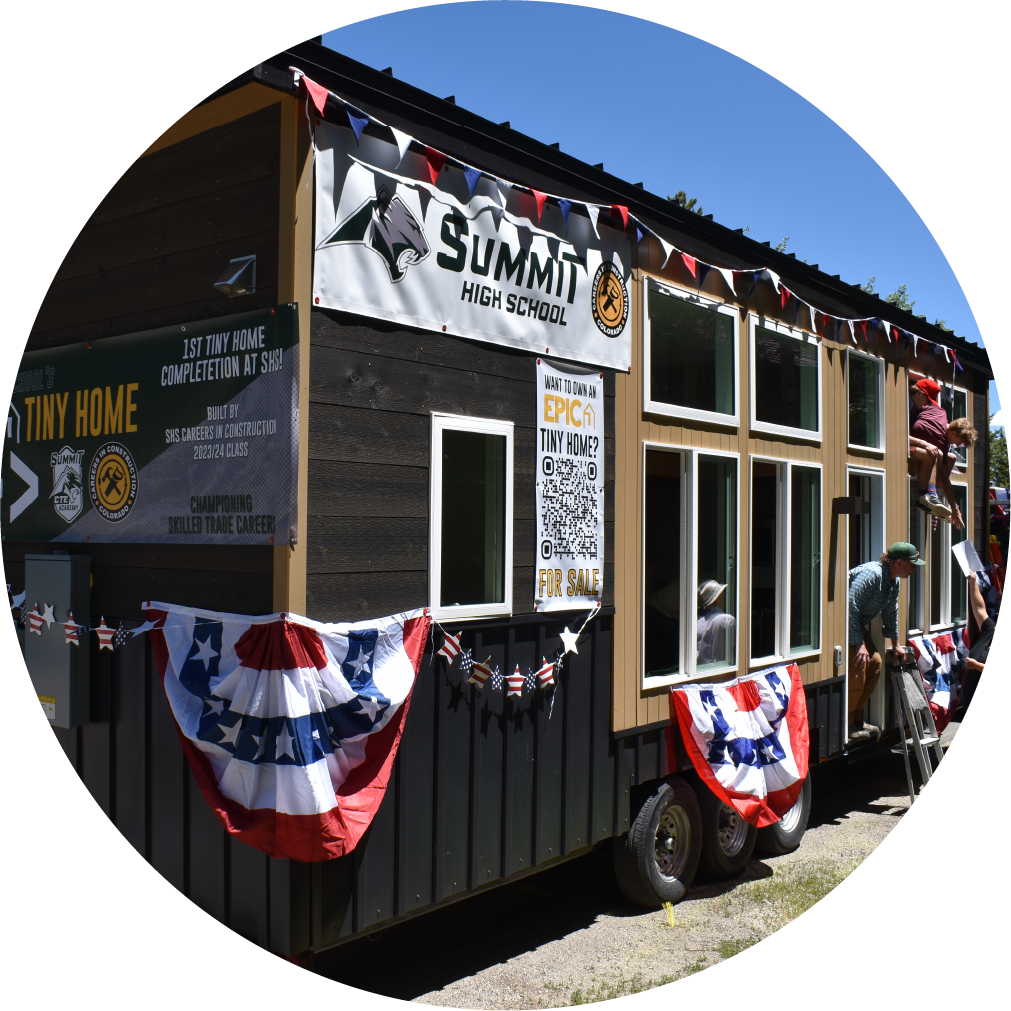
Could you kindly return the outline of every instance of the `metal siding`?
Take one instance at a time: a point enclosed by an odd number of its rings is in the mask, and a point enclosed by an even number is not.
[[[187,793],[188,807],[188,826],[187,843],[189,858],[189,898],[207,913],[222,922],[227,922],[228,915],[227,902],[228,871],[226,862],[228,853],[228,834],[207,803],[196,783],[191,779]]]
[[[156,672],[152,672],[152,690],[150,694],[150,756],[149,760],[150,816],[149,859],[155,868],[180,890],[184,890],[185,813],[184,780],[190,776],[164,690]]]
[[[254,943],[264,947],[269,947],[268,928],[268,856],[232,837],[229,841],[230,845],[230,912],[228,926]]]
[[[585,676],[578,684],[558,685],[555,690],[558,696],[554,703],[557,709],[554,719],[564,723],[562,770],[564,784],[564,833],[563,848],[566,853],[587,845],[593,839],[589,823],[591,783],[591,747],[592,731],[591,714],[594,653],[591,652]]]
[[[360,931],[393,917],[395,888],[394,874],[396,850],[396,800],[395,791],[388,788],[367,832],[363,847],[361,841],[356,849],[361,851],[361,859],[358,871],[358,887],[355,928]]]
[[[353,853],[337,859],[314,865],[313,871],[314,879],[318,877],[318,889],[314,880],[313,893],[313,914],[319,918],[319,928],[312,933],[316,948],[324,948],[334,944],[340,939],[353,934],[353,901],[356,857]]]
[[[611,617],[605,617],[593,623],[594,659],[591,704],[591,721],[589,729],[591,737],[591,772],[592,778],[591,815],[592,843],[613,835],[614,809],[615,753],[610,734],[612,695],[611,645]]]
[[[146,817],[146,729],[149,646],[147,637],[132,637],[114,652],[112,663],[112,716],[115,738],[115,772],[114,779],[116,824],[120,831],[142,855],[146,855],[147,832]]]
[[[499,879],[503,873],[502,861],[503,777],[505,740],[508,722],[505,714],[496,714],[485,708],[473,706],[473,733],[471,837],[472,841],[470,887],[477,887]]]

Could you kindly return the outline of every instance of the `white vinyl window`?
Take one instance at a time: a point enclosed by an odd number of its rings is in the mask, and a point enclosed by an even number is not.
[[[738,426],[738,314],[731,306],[648,279],[644,286],[644,335],[643,354],[644,410],[650,413],[733,426]]]
[[[433,615],[441,620],[512,614],[513,548],[513,423],[433,413],[430,470],[430,528],[429,593]]]
[[[942,386],[941,405],[945,409],[949,422],[958,418],[967,417],[967,391],[962,388],[950,386]],[[955,467],[964,472],[968,465],[968,447],[964,446],[951,446],[950,451],[954,452],[956,459]]]
[[[847,352],[848,443],[851,448],[883,451],[885,447],[884,432],[884,365],[883,360],[849,348]]]
[[[820,466],[754,458],[751,462],[750,655],[751,667],[820,652],[821,612],[822,499]]]
[[[763,317],[753,314],[749,317],[751,362],[750,371],[750,427],[754,431],[821,443],[821,348],[815,336]]]
[[[909,634],[920,633],[924,628],[925,570],[924,566],[916,566],[910,576],[905,580],[907,596],[907,628]],[[919,558],[926,561],[926,540],[925,536],[927,517],[926,513],[917,506],[919,494],[917,487],[917,479],[910,477],[908,481],[909,492],[908,496],[909,506],[909,530],[908,541],[916,547],[919,553]]]
[[[738,455],[644,443],[642,664],[644,688],[677,683],[696,677],[719,675],[737,669],[739,596],[738,579],[739,522]]]
[[[967,615],[967,584],[960,567],[951,552],[951,547],[966,538],[966,528],[956,530],[952,523],[940,521],[933,523],[927,518],[927,560],[929,572],[926,602],[929,608],[929,631],[943,629],[965,622]],[[958,506],[964,519],[967,513],[968,488],[963,484],[952,484],[955,502],[950,504]]]

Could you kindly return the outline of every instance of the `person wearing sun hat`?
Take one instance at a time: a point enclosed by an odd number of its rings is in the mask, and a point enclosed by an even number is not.
[[[879,729],[863,722],[863,710],[877,684],[883,660],[871,641],[868,626],[880,614],[886,637],[890,639],[892,656],[898,661],[906,652],[898,642],[898,610],[897,605],[901,579],[909,576],[917,566],[924,565],[915,546],[902,540],[893,544],[878,560],[865,563],[849,570],[848,612],[849,616],[848,638],[849,650],[848,680],[849,696],[849,739],[854,740],[867,739],[880,733]]]
[[[735,624],[734,617],[725,613],[725,609],[719,602],[728,585],[709,578],[699,585],[697,593],[697,665],[730,661],[727,652],[727,637],[733,635]]]
[[[938,401],[941,385],[928,377],[923,377],[912,386],[910,394],[915,409],[911,417],[909,438],[910,474],[918,479],[917,507],[942,519],[949,519],[957,529],[963,527],[963,520],[954,499],[949,479],[956,457],[948,452],[951,446],[974,445],[977,433],[967,418],[948,420],[947,413]],[[940,483],[948,504],[941,501],[937,494],[937,483]]]

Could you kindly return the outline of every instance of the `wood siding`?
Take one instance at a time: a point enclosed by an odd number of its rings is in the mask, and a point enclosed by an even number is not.
[[[846,327],[820,341],[822,412],[821,444],[750,431],[750,313],[792,325],[793,303],[784,312],[770,284],[758,284],[749,297],[731,296],[721,275],[711,270],[701,288],[676,256],[661,270],[664,254],[658,243],[651,239],[640,245],[635,281],[631,286],[632,369],[616,378],[615,604],[613,730],[620,731],[669,719],[668,687],[642,687],[642,588],[643,442],[739,453],[738,674],[762,667],[749,664],[750,459],[756,457],[822,466],[822,618],[819,654],[797,658],[806,685],[839,675],[833,664],[833,646],[848,644],[846,631],[849,516],[833,513],[832,499],[849,496],[848,467],[882,470],[885,502],[884,546],[909,538],[908,485],[908,374],[911,369],[951,384],[953,366],[920,347],[918,355],[887,340],[881,328],[867,341],[858,325],[854,344]],[[733,305],[738,309],[739,429],[649,414],[643,411],[643,278],[650,276],[685,290]],[[855,347],[884,361],[884,452],[848,448],[847,347]],[[968,472],[952,479],[968,484],[970,533],[978,543],[984,536],[977,500],[985,490],[980,448],[970,455]],[[986,378],[967,371],[957,375],[956,384],[969,387],[967,413],[981,434],[977,447],[986,442],[985,407]],[[905,637],[906,583],[900,597],[900,636]],[[798,330],[807,322],[807,312],[801,309]],[[981,385],[984,394],[971,392],[974,381]]]

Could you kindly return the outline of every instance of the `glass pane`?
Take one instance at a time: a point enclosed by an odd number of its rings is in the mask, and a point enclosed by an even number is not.
[[[645,627],[644,652],[645,674],[649,676],[676,674],[680,672],[680,621],[682,610],[681,576],[683,463],[681,454],[661,451],[646,450],[644,566]]]
[[[930,626],[936,626],[942,624],[943,620],[942,609],[942,593],[944,560],[941,522],[935,518],[928,518],[927,522],[930,529],[928,533],[929,551],[928,566],[930,570],[929,603],[929,618]]]
[[[865,562],[872,560],[871,545],[871,476],[851,474],[849,478],[849,496],[859,499],[860,512],[849,515],[849,568],[851,569]]]
[[[966,391],[945,387],[942,396],[942,404],[945,408],[949,421],[967,416],[967,398]],[[954,446],[949,448],[956,454],[958,466],[965,467],[967,463],[967,446]]]
[[[779,565],[777,527],[778,467],[774,464],[754,462],[752,473],[751,592],[751,656],[755,658],[773,655],[777,653],[777,578]]]
[[[440,605],[449,606],[504,602],[504,575],[506,455],[506,436],[444,429],[442,436],[442,544]]]
[[[820,526],[821,520],[820,473],[817,469],[793,466],[791,470],[791,521],[790,652],[795,653],[818,648],[821,593],[820,570]]]
[[[650,383],[651,399],[676,406],[730,415],[734,414],[734,376],[733,319],[726,314],[707,309],[655,290],[649,290],[650,340]]]
[[[908,600],[907,625],[909,629],[923,630],[924,574],[924,566],[916,566],[906,582],[908,587]],[[909,481],[909,530],[908,539],[918,550],[921,558],[925,556],[924,533],[924,512],[917,507],[918,492],[915,481]]]
[[[812,338],[810,342],[759,327],[755,331],[755,366],[756,419],[761,422],[810,431],[818,431],[818,347]]]
[[[697,557],[698,598],[697,639],[697,671],[732,665],[736,662],[736,559],[734,554],[737,540],[736,487],[737,460],[720,457],[700,456],[698,464]]]
[[[948,562],[950,569],[951,588],[950,593],[950,619],[952,623],[961,623],[967,619],[967,584],[961,568],[954,556],[949,553]],[[967,488],[963,485],[954,484],[953,488],[955,503],[958,507],[963,517],[964,522],[968,523],[967,514]],[[952,525],[951,534],[951,542],[953,546],[965,540],[967,535],[967,528],[956,529]]]
[[[849,444],[878,448],[879,444],[879,433],[878,429],[879,407],[878,366],[876,362],[851,354],[849,360],[848,388],[849,392]]]

